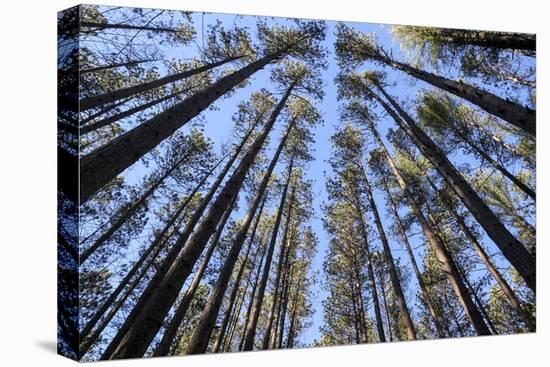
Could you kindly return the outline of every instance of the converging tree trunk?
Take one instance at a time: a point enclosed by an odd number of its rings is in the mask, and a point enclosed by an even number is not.
[[[260,275],[263,263],[267,248],[264,244],[266,241],[267,230],[265,230],[260,242],[261,248],[261,255],[255,273],[255,278],[253,287],[251,292],[249,298],[245,319],[243,324],[243,328],[238,347],[238,351],[242,351],[244,341],[245,339],[247,326],[249,322],[252,310],[253,303],[258,285],[261,277]]]
[[[208,192],[202,199],[190,218],[187,222],[184,229],[156,272],[154,277],[149,283],[123,324],[102,355],[101,359],[109,359],[116,347],[122,340],[130,328],[134,323],[136,317],[150,299],[156,288],[164,277],[169,268],[174,262],[176,257],[186,243],[194,228],[200,219],[208,204],[218,189],[231,168],[253,132],[264,116],[260,115],[255,121],[245,136],[240,143],[235,149],[231,157],[225,165],[210,188]]]
[[[397,111],[397,113],[377,95],[372,93],[375,98],[405,132],[420,150],[430,161],[476,219],[508,260],[523,278],[529,288],[536,292],[536,261],[523,245],[508,230],[463,177],[460,173],[435,144],[428,135],[419,128],[414,121],[385,91],[381,86],[376,86]],[[398,113],[405,119],[406,123],[396,114]]]
[[[88,335],[92,330],[100,319],[104,316],[108,309],[112,306],[116,299],[125,288],[147,259],[152,252],[153,254],[145,266],[143,272],[135,279],[138,280],[143,276],[154,262],[155,258],[161,250],[170,234],[168,233],[174,226],[178,218],[180,218],[180,224],[183,219],[182,214],[197,193],[207,180],[215,168],[214,166],[205,176],[172,215],[161,231],[155,235],[155,239],[147,249],[146,249],[114,291],[110,294],[108,298],[90,319],[82,330],[81,335],[82,342],[81,347],[82,353],[86,353],[89,348],[96,340],[99,335],[96,329],[93,337],[88,338]]]
[[[262,276],[254,300],[254,304],[250,320],[246,327],[245,339],[244,341],[242,350],[247,351],[253,349],[257,326],[258,321],[264,297],[274,252],[284,207],[291,178],[292,169],[292,165],[289,165],[289,168],[286,182],[281,194],[281,197],[274,224],[271,237],[269,244]]]
[[[287,215],[285,221],[284,233],[280,245],[280,251],[275,280],[273,287],[273,298],[266,324],[266,328],[264,334],[264,338],[262,344],[262,349],[266,350],[269,346],[269,342],[272,336],[271,334],[275,315],[275,310],[279,297],[279,285],[283,266],[289,246],[289,236],[291,223],[293,202],[296,194],[296,186],[293,184],[291,193],[289,197],[288,204]],[[289,176],[290,178],[291,167],[289,169]]]
[[[196,88],[198,85],[193,86],[176,92],[153,100],[151,101],[126,110],[124,111],[105,118],[96,122],[82,126],[80,128],[80,134],[82,135],[87,134],[91,132],[96,131],[101,128],[112,124],[122,119],[159,104],[163,102],[171,99]]]
[[[173,74],[151,81],[128,87],[81,99],[79,103],[80,111],[85,111],[90,109],[99,107],[112,102],[161,87],[170,83],[185,79],[242,58],[242,56],[235,57],[231,57],[217,62],[205,64],[205,65]]]
[[[80,254],[80,264],[84,263],[95,251],[106,243],[118,229],[119,229],[144,205],[160,185],[163,184],[166,179],[171,176],[174,171],[180,167],[183,163],[187,161],[189,157],[193,152],[189,150],[182,155],[173,165],[157,178],[143,194],[133,202],[123,208],[119,216],[110,221],[112,224],[93,244]],[[219,164],[227,155],[218,162]]]
[[[232,291],[227,302],[228,306],[227,311],[226,311],[213,348],[214,353],[218,353],[221,349],[222,345],[230,319],[235,301],[239,291],[241,280],[247,265],[250,251],[254,242],[254,239],[258,225],[262,216],[265,203],[268,195],[267,190],[263,194],[263,198],[259,208],[256,220],[251,231],[248,245],[242,262],[235,279]]]
[[[235,196],[231,205],[224,214],[214,236],[210,242],[210,244],[204,254],[203,259],[199,267],[195,273],[192,281],[179,303],[165,331],[161,340],[154,351],[152,356],[164,356],[168,355],[174,343],[173,342],[188,310],[192,300],[195,295],[204,274],[208,266],[213,253],[217,246],[218,246],[221,235],[236,203],[237,196]]]
[[[470,295],[460,276],[455,263],[451,255],[435,234],[421,210],[416,200],[410,191],[407,184],[400,173],[394,161],[378,133],[372,121],[367,117],[365,121],[388,163],[389,166],[396,180],[407,198],[408,203],[421,226],[422,230],[436,257],[440,263],[440,267],[443,273],[446,274],[453,289],[467,316],[476,331],[480,335],[490,335],[491,333],[486,324],[480,312],[472,300]]]
[[[377,208],[369,181],[361,161],[359,164],[365,185],[366,191],[370,206],[382,245],[383,245],[384,255],[389,271],[392,284],[399,308],[402,320],[407,330],[407,335],[410,340],[416,340],[416,334],[412,320],[408,309],[399,278],[399,276],[396,269],[391,251],[379,213]]]
[[[376,59],[436,87],[446,91],[466,100],[478,106],[489,113],[506,121],[533,136],[536,136],[536,113],[535,111],[476,87],[464,83],[460,81],[456,81],[439,76],[413,67],[407,64],[395,61],[388,58],[383,57]]]
[[[363,247],[367,260],[367,270],[370,283],[371,293],[373,301],[376,325],[380,343],[381,342],[386,342],[386,338],[384,330],[379,298],[376,282],[375,273],[373,267],[372,254],[370,250],[367,228],[360,205],[357,196],[355,199],[356,214],[359,219],[361,235],[363,240]]]
[[[516,294],[494,264],[470,228],[466,223],[464,218],[450,202],[446,198],[442,198],[443,203],[458,225],[461,230],[472,245],[474,249],[491,274],[518,315],[525,323],[528,329],[534,332],[536,329],[536,323],[532,316],[523,308],[521,302]],[[434,192],[438,192],[437,186],[435,184],[427,175],[426,177],[427,181]]]
[[[213,232],[223,213],[230,203],[232,197],[238,194],[248,172],[270,132],[295,85],[293,83],[287,90],[281,100],[276,106],[261,132],[250,147],[231,177],[226,183],[199,225],[189,239],[183,249],[179,252],[163,278],[155,288],[148,301],[144,305],[125,335],[110,357],[111,359],[122,358],[141,357],[162,325],[163,321],[177,297],[178,293],[204,248],[206,243]]]
[[[385,178],[383,181],[384,189],[388,198],[392,212],[396,222],[398,230],[407,251],[408,256],[422,293],[422,300],[427,307],[431,316],[437,333],[440,338],[444,338],[445,336],[443,324],[441,317],[434,306],[432,302],[425,283],[421,274],[413,252],[406,232],[395,203],[387,185]]]
[[[89,154],[81,158],[81,172],[80,202],[84,203],[97,191],[134,163],[185,124],[205,109],[212,103],[268,64],[280,58],[284,53],[280,51],[268,55],[219,80],[206,89],[195,94],[184,101],[151,118],[137,127],[116,138]]]

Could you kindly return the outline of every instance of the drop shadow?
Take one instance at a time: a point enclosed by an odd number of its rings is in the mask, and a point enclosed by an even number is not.
[[[50,353],[55,354],[57,354],[57,345],[56,341],[48,341],[42,340],[40,341],[36,341],[36,345]]]

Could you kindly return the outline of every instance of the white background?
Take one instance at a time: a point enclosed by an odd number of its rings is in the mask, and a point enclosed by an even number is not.
[[[22,0],[2,1],[0,57],[0,298],[0,366],[68,366],[74,363],[55,354],[56,322],[56,83],[56,12],[78,2],[59,0],[28,1]],[[544,1],[466,0],[440,1],[408,0],[340,0],[328,2],[321,0],[133,0],[119,1],[95,1],[99,4],[182,9],[262,15],[272,15],[341,20],[532,32],[536,32],[538,40],[538,152],[538,265],[538,330],[537,335],[503,336],[312,349],[107,362],[109,366],[296,366],[393,365],[454,366],[523,366],[548,364],[550,360],[548,271],[541,264],[550,260],[549,249],[548,211],[550,207],[548,169],[545,159],[550,148],[549,139],[548,77],[550,36],[549,9],[544,9]]]

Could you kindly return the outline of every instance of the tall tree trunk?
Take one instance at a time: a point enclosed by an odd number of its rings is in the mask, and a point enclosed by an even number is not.
[[[351,314],[352,324],[355,337],[354,343],[358,344],[361,343],[361,339],[360,326],[359,317],[357,309],[358,309],[356,301],[357,301],[357,297],[355,287],[355,283],[352,278],[352,273],[350,272],[348,273],[349,279],[349,283],[351,294],[351,309],[352,307]]]
[[[384,189],[387,195],[393,215],[396,221],[397,227],[407,251],[409,258],[422,293],[422,299],[429,311],[437,333],[440,338],[444,338],[445,334],[443,330],[441,317],[436,310],[432,302],[426,286],[423,279],[410,244],[407,234],[398,212],[396,205],[390,192],[385,179],[383,181]]]
[[[120,100],[115,103],[107,105],[102,108],[97,112],[93,113],[82,119],[74,125],[76,127],[81,126],[79,127],[84,127],[89,122],[94,120],[100,116],[114,109],[123,105],[128,102],[130,98]],[[78,133],[78,129],[76,129],[74,134]]]
[[[402,320],[406,328],[409,340],[416,340],[416,334],[412,320],[409,312],[396,268],[394,262],[393,257],[378,210],[367,175],[361,161],[359,164],[365,185],[366,191],[370,206],[384,251],[385,260],[389,270],[390,277],[399,308]]]
[[[105,29],[113,29],[136,30],[158,32],[177,33],[181,31],[177,28],[159,27],[150,26],[142,25],[137,25],[117,23],[105,23],[89,21],[79,22],[80,27],[92,28]]]
[[[108,65],[92,67],[85,69],[73,69],[61,70],[57,72],[62,75],[73,74],[78,74],[82,75],[94,72],[110,69],[121,67],[128,67],[138,65],[144,63],[159,61],[159,59],[146,59],[142,60],[129,61],[118,63],[113,63]]]
[[[380,305],[372,259],[372,254],[370,250],[369,241],[367,233],[367,229],[362,210],[359,206],[358,198],[356,196],[355,201],[357,216],[360,222],[360,229],[363,242],[363,249],[367,258],[367,270],[370,281],[371,294],[372,294],[374,309],[377,330],[380,342],[386,342],[386,340],[381,313]]]
[[[176,231],[175,229],[181,225],[185,218],[185,214],[178,210],[164,227],[162,231],[155,236],[155,239],[148,250],[153,249],[154,250],[150,255],[148,261],[142,266],[141,271],[138,266],[132,268],[140,271],[130,283],[125,291],[123,286],[119,285],[102,306],[102,307],[86,325],[81,334],[82,341],[81,346],[82,353],[86,353],[89,349],[97,340],[112,319],[119,311],[125,303],[128,298],[141,283],[142,279],[146,276],[150,269],[155,266],[160,253],[164,250],[172,236]],[[186,201],[182,206],[186,207],[190,200]],[[124,291],[118,300],[115,298],[123,291]],[[93,329],[93,333],[89,335],[96,323],[98,325]],[[168,232],[173,225],[172,232]],[[176,223],[174,220],[181,217]],[[129,277],[126,277],[122,283]]]
[[[245,336],[245,340],[243,344],[243,350],[248,351],[253,349],[257,325],[264,297],[272,261],[275,246],[281,221],[289,185],[291,180],[292,164],[289,167],[287,180],[281,194],[281,197],[269,244],[262,276],[254,300],[254,305],[249,323],[247,324]]]
[[[511,154],[522,159],[531,169],[536,169],[536,162],[534,158],[530,156],[522,154],[515,148],[501,139],[501,138],[492,133],[492,132],[485,129],[475,122],[470,119],[468,119],[467,123],[474,127],[482,133],[488,136],[495,142],[501,146],[502,148],[506,150]]]
[[[139,105],[103,119],[94,123],[81,126],[80,131],[81,135],[89,133],[97,130],[101,128],[112,124],[124,118],[145,110],[177,96],[195,89],[199,85],[195,85],[190,87],[162,97],[158,98],[146,103]]]
[[[99,107],[112,102],[151,90],[155,89],[168,84],[191,77],[223,65],[230,62],[240,59],[243,56],[238,56],[236,57],[231,57],[217,62],[205,64],[205,65],[173,74],[151,81],[128,87],[81,99],[79,103],[80,111],[85,111],[90,109]]]
[[[80,203],[86,202],[92,195],[156,146],[197,115],[220,97],[230,91],[256,72],[282,56],[283,51],[268,55],[217,81],[208,88],[197,93],[178,104],[157,115],[87,155],[81,158],[81,174]]]
[[[419,195],[424,203],[426,210],[427,216],[439,239],[446,247],[451,254],[453,253],[453,249],[449,242],[449,237],[444,232],[439,221],[434,214],[426,198],[426,194],[423,188],[418,187]],[[492,322],[485,309],[485,306],[479,297],[464,271],[463,266],[459,263],[457,263],[457,268],[462,279],[479,310],[492,334],[498,334]]]
[[[478,195],[460,173],[441,151],[426,133],[419,128],[414,121],[399,105],[394,99],[389,96],[381,86],[377,85],[379,90],[405,120],[406,125],[391,107],[386,104],[378,95],[372,93],[376,99],[406,133],[414,143],[430,161],[484,229],[488,235],[502,252],[506,258],[514,267],[526,282],[527,286],[536,292],[536,263],[534,258],[523,245],[523,244],[514,237]]]
[[[212,234],[224,211],[229,205],[232,198],[238,194],[249,170],[266,140],[295,85],[293,83],[287,90],[281,100],[272,112],[262,131],[251,146],[232,175],[216,198],[196,230],[190,237],[185,246],[179,252],[163,278],[156,287],[149,300],[141,310],[121,342],[110,357],[112,359],[119,358],[142,357],[148,346],[162,325],[163,321],[177,297],[178,293],[203,250],[206,243]]]
[[[159,243],[164,240],[169,230],[187,207],[191,201],[213,172],[225,157],[223,157],[202,179],[199,183],[187,197],[185,201],[180,206],[165,225],[160,233],[156,235],[154,241],[142,256],[139,261],[135,263],[130,271],[100,308],[88,322],[81,333],[81,338],[85,343],[87,334],[92,330],[95,325],[108,309],[124,288],[126,284],[140,268],[147,256],[153,249],[157,248]],[[147,269],[153,262],[155,255],[154,255],[148,264]],[[183,220],[183,217],[180,222]]]
[[[267,192],[261,193],[263,198],[258,211],[257,217],[251,232],[248,245],[241,265],[236,276],[232,291],[227,302],[228,308],[225,314],[213,349],[214,353],[218,353],[220,351],[230,319],[234,302],[238,294],[240,287],[241,280],[248,262],[248,257],[253,244],[257,228],[261,218],[266,200],[268,196]],[[246,222],[241,225],[241,231],[246,226]],[[248,227],[244,235],[248,232]],[[267,181],[269,181],[269,174]],[[257,195],[260,195],[259,191]]]
[[[290,293],[290,287],[294,273],[294,268],[291,263],[289,266],[288,260],[287,256],[287,267],[286,265],[287,270],[285,272],[287,275],[284,282],[284,291],[282,301],[282,307],[279,319],[279,324],[278,343],[277,348],[281,349],[283,345],[283,339],[286,319],[286,315],[288,310],[288,305]]]
[[[193,152],[189,150],[182,155],[172,166],[156,179],[144,193],[136,200],[125,207],[124,209],[120,210],[121,213],[118,218],[110,221],[112,224],[91,246],[81,253],[80,258],[80,264],[84,263],[97,249],[105,244],[112,236],[120,228],[144,205],[160,185],[164,183],[164,181],[189,158]]]
[[[442,42],[448,43],[460,46],[471,45],[487,48],[491,48],[499,50],[516,50],[527,51],[534,56],[536,49],[536,39],[534,34],[528,34],[501,32],[467,30],[443,29],[438,35]]]
[[[295,120],[292,120],[273,157],[265,173],[259,186],[258,191],[240,228],[235,237],[220,273],[217,281],[211,293],[200,320],[199,321],[192,339],[187,349],[187,354],[198,354],[206,352],[211,334],[215,326],[216,320],[226,289],[243,244],[250,225],[270,180],[273,171],[285,146],[288,136],[294,125]],[[291,161],[289,171],[292,170],[293,161]]]
[[[434,253],[440,264],[440,268],[447,276],[465,312],[478,334],[483,335],[489,335],[491,334],[485,323],[481,314],[472,300],[467,289],[459,275],[456,265],[451,255],[443,244],[437,237],[427,221],[418,204],[400,173],[391,156],[380,137],[371,120],[367,117],[365,121],[383,153],[396,180],[406,196],[411,209],[416,217],[422,228],[424,234]]]
[[[535,191],[528,186],[494,159],[468,137],[453,126],[452,129],[458,137],[465,141],[468,146],[477,153],[485,160],[500,172],[506,177],[527,195],[534,200],[536,200],[536,196]]]
[[[295,330],[295,324],[296,316],[298,308],[297,304],[298,300],[298,296],[300,295],[302,282],[303,277],[300,277],[298,281],[294,295],[292,305],[293,303],[293,308],[292,315],[290,320],[289,331],[287,335],[286,348],[293,348]]]
[[[150,300],[171,267],[175,262],[178,255],[186,244],[194,229],[202,216],[204,211],[213,197],[236,160],[256,126],[261,121],[262,117],[261,115],[254,123],[234,152],[230,159],[219,174],[206,195],[201,201],[199,205],[187,222],[184,230],[165,258],[157,272],[144,291],[122,326],[117,333],[101,357],[103,359],[109,359],[119,345],[125,337],[131,327],[135,327],[135,320]],[[242,166],[242,160],[237,169]],[[203,245],[207,243],[208,236]]]
[[[223,347],[224,352],[230,352],[232,347],[231,343],[232,344],[235,333],[240,316],[242,308],[244,301],[245,294],[249,285],[250,284],[246,283],[244,288],[241,292],[238,298],[237,305],[234,311],[233,319],[230,325],[230,331],[228,335],[224,338]]]
[[[458,225],[461,230],[472,245],[474,249],[491,274],[518,315],[525,323],[529,330],[534,332],[536,329],[536,323],[532,316],[528,312],[524,310],[518,297],[500,272],[492,262],[489,256],[479,242],[477,238],[466,223],[463,216],[458,213],[458,212],[449,201],[444,198],[442,198],[443,203]],[[426,177],[428,182],[435,193],[439,192],[438,188],[432,180],[427,175]]]
[[[202,261],[194,276],[192,281],[181,300],[169,324],[165,331],[161,340],[154,351],[152,356],[164,356],[168,355],[171,349],[173,342],[189,308],[198,288],[212,256],[219,243],[220,237],[227,222],[230,217],[236,203],[237,196],[235,196],[229,208],[225,212],[212,239],[210,244],[205,253]]]
[[[222,157],[210,170],[202,179],[170,218],[163,228],[161,232],[155,235],[155,239],[148,248],[142,255],[129,272],[94,315],[88,322],[82,330],[81,335],[84,345],[89,344],[86,348],[89,348],[99,335],[97,332],[93,334],[96,335],[95,339],[90,337],[88,341],[86,337],[120,294],[130,280],[136,273],[151,252],[155,250],[154,254],[144,269],[144,273],[138,278],[140,279],[154,262],[157,255],[166,241],[167,235],[169,231],[174,225],[177,219],[181,218],[178,224],[174,228],[179,226],[184,218],[182,214],[195,196],[213,172],[226,157]]]
[[[365,316],[365,304],[362,291],[363,287],[363,283],[361,277],[359,269],[359,265],[357,262],[357,253],[355,251],[354,257],[355,263],[354,265],[356,286],[358,290],[358,307],[360,311],[359,313],[360,323],[361,329],[363,336],[362,342],[368,343],[368,331]]]
[[[387,327],[388,333],[388,337],[390,342],[393,341],[393,335],[392,331],[393,327],[391,320],[391,316],[390,311],[387,300],[387,298],[384,281],[381,271],[379,275],[380,288],[382,296],[383,304],[385,310]],[[397,339],[399,340],[399,335],[397,335]]]
[[[275,310],[278,300],[280,278],[281,276],[283,264],[285,260],[286,254],[290,245],[289,242],[289,236],[291,223],[293,202],[294,202],[296,190],[296,185],[293,185],[290,197],[288,203],[288,209],[285,224],[285,229],[280,246],[280,251],[279,260],[277,267],[274,286],[273,287],[273,299],[266,325],[266,329],[264,334],[264,338],[262,344],[262,349],[268,349],[272,329],[274,320]],[[291,178],[292,164],[289,166],[287,186]],[[281,206],[280,208],[281,212],[283,209]]]
[[[134,281],[134,285],[129,287],[134,289],[142,278],[153,264],[158,255],[166,243],[171,234],[167,234],[179,217],[179,224],[184,220],[183,212],[190,202],[202,184],[208,176],[208,174],[200,185],[196,186],[195,192],[191,193],[174,214],[170,218],[163,228],[162,231],[155,235],[155,238],[149,247],[143,253],[117,287],[109,296],[101,306],[85,325],[80,334],[81,342],[81,349],[82,353],[86,353],[89,348],[97,339],[103,328],[97,327],[93,335],[88,338],[89,334],[94,328],[98,322],[113,305],[117,298],[128,285],[132,278],[137,274],[139,270],[149,257],[149,260]],[[105,317],[102,323],[105,327],[107,322],[111,321],[109,317]]]
[[[502,119],[533,136],[536,136],[536,111],[499,97],[491,93],[481,89],[464,83],[460,81],[456,81],[439,76],[413,67],[407,64],[395,61],[385,57],[376,59],[382,62],[436,87],[446,91],[466,100],[478,106],[487,112]]]
[[[243,346],[246,334],[246,329],[249,322],[253,306],[253,302],[259,282],[260,278],[260,274],[262,267],[263,261],[266,254],[266,246],[263,246],[264,241],[264,237],[263,235],[261,240],[260,244],[262,244],[262,252],[255,274],[255,279],[254,283],[249,299],[246,312],[246,316],[244,321],[242,334],[241,335],[239,344],[238,351],[242,351]],[[267,235],[268,231],[266,230],[264,233],[264,235]]]

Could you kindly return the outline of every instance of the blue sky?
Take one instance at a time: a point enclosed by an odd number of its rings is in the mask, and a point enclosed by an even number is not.
[[[312,271],[318,272],[322,278],[322,264],[326,254],[328,243],[328,238],[322,224],[322,205],[327,201],[324,172],[332,174],[328,162],[331,153],[330,139],[339,123],[337,93],[334,79],[339,70],[334,58],[333,47],[335,39],[335,22],[327,21],[327,36],[324,43],[329,51],[328,60],[328,68],[322,74],[325,99],[317,105],[323,116],[324,124],[315,128],[315,144],[311,147],[314,160],[308,165],[307,178],[313,181],[314,203],[315,213],[311,221],[311,225],[319,240],[318,252],[315,258]],[[230,98],[225,98],[215,103],[216,109],[204,111],[201,115],[206,122],[204,126],[206,135],[215,143],[216,151],[220,152],[222,144],[228,143],[233,126],[231,118],[239,102],[247,99],[251,93],[262,88],[272,90],[272,85],[269,79],[269,67],[255,74],[250,80],[249,85],[236,91]],[[192,18],[197,31],[197,44],[201,43],[202,28],[219,20],[229,28],[234,24],[249,27],[253,33],[257,17],[225,14],[211,14],[193,13]],[[390,69],[385,69],[388,74],[388,79],[398,84],[388,89],[402,103],[411,102],[419,89],[428,87],[421,82],[415,82],[401,73]],[[392,49],[395,55],[402,59],[400,49],[392,40],[389,31],[391,26],[365,23],[347,23],[360,31],[366,33],[376,33],[382,46],[387,49]],[[323,322],[322,301],[327,295],[321,286],[316,292],[316,296],[312,301],[315,309],[312,326],[301,336],[300,341],[305,344],[311,343],[320,336],[319,329]],[[164,51],[167,57],[184,58],[194,57],[195,53],[191,47],[181,48],[164,47]],[[400,242],[391,237],[391,245],[394,257],[399,258],[405,267],[410,263]],[[391,222],[385,211],[385,197],[375,189],[375,199],[380,210],[385,227],[389,228]],[[421,264],[422,255],[424,251],[423,238],[418,236],[411,237],[411,243],[417,255],[417,261]],[[123,174],[129,178],[138,179],[147,172],[142,165],[137,164]],[[413,276],[407,290],[408,301],[412,304],[416,303],[415,295],[417,287]],[[452,157],[455,164],[470,163],[477,168],[477,163],[471,158],[459,154]],[[384,119],[378,127],[383,137],[389,128],[395,127],[390,119]],[[271,134],[271,146],[278,140],[281,122]],[[491,254],[497,249],[484,237],[484,243]],[[239,218],[244,214],[245,206],[241,204],[241,210],[235,214],[233,218]],[[188,131],[192,124],[188,124],[181,131]],[[268,18],[278,22],[284,22],[284,19]],[[286,167],[279,165],[276,170],[278,172]],[[499,261],[499,266],[507,266],[505,262]],[[271,154],[274,147],[270,147],[267,155]]]

